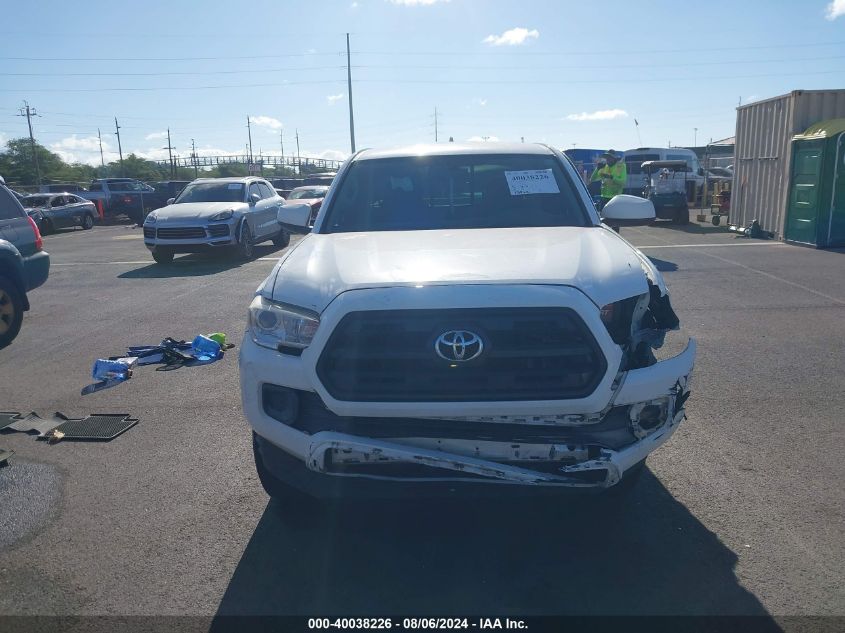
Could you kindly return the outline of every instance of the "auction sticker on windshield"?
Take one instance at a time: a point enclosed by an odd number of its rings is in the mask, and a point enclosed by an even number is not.
[[[543,170],[505,171],[504,173],[507,180],[511,195],[550,194],[560,193],[558,186],[551,169]]]

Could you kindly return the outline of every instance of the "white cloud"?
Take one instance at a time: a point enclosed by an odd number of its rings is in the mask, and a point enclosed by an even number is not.
[[[435,4],[439,2],[448,2],[451,0],[389,0],[391,4],[405,6],[426,6]]]
[[[499,35],[488,35],[482,42],[495,46],[499,46],[506,45],[511,46],[524,44],[529,39],[535,39],[539,38],[539,31],[536,29],[529,30],[522,27],[517,27],[506,31]]]
[[[330,105],[333,105],[338,101],[344,98],[344,93],[339,93],[339,94],[327,96],[327,100]]]
[[[252,124],[261,127],[266,127],[273,130],[280,130],[283,126],[282,122],[272,117],[266,116],[258,116],[256,117],[251,117],[250,120]]]
[[[833,0],[827,5],[826,9],[825,18],[830,21],[834,20],[839,17],[845,15],[845,0]]]
[[[476,136],[469,137],[466,141],[473,142],[497,142],[501,139],[495,136]]]
[[[323,159],[342,161],[349,157],[349,153],[338,150],[330,149],[326,149],[315,153],[317,154],[311,157]]]
[[[353,1],[350,6],[351,9],[355,9],[359,7],[359,3],[357,1]]]
[[[592,112],[583,112],[579,114],[570,114],[566,116],[566,120],[583,122],[584,121],[602,121],[611,120],[619,118],[627,118],[628,114],[625,110],[619,109],[610,109],[608,110],[599,110]]]
[[[162,131],[160,132],[154,132],[149,134],[145,136],[145,140],[159,140],[167,138],[167,131]]]
[[[100,165],[100,146],[98,137],[94,136],[80,137],[76,135],[72,135],[49,145],[49,149],[60,156],[65,162],[72,163],[78,162],[91,165]],[[102,141],[105,162],[118,159],[118,152],[113,149],[107,140]]]

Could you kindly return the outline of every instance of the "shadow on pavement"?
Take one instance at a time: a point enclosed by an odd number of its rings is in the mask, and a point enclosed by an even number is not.
[[[659,271],[664,272],[672,272],[678,270],[678,265],[671,261],[663,260],[653,257],[649,256],[648,258],[656,267]]]
[[[567,498],[532,502],[359,504],[333,506],[313,521],[282,519],[282,509],[271,501],[256,527],[219,606],[217,615],[391,614],[580,615],[653,614],[732,614],[769,615],[757,599],[739,584],[733,570],[738,557],[710,532],[647,471],[630,497],[615,507],[606,499]]]
[[[690,234],[704,235],[718,233],[726,234],[730,232],[726,226],[716,226],[699,224],[692,222],[686,225],[679,225],[669,221],[658,221],[653,224],[654,227],[663,228]]]
[[[282,250],[284,250],[271,245],[256,245],[254,257],[247,261],[241,260],[233,254],[225,252],[202,253],[177,256],[171,264],[155,264],[150,256],[151,264],[121,273],[116,277],[125,279],[190,277],[211,275],[242,266],[263,257],[269,257]]]

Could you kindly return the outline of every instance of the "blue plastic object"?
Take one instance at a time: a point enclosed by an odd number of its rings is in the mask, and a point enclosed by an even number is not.
[[[96,380],[126,380],[130,375],[131,366],[127,361],[119,360],[97,359],[94,364],[92,370],[92,377]]]
[[[221,355],[222,350],[220,345],[215,341],[203,335],[198,335],[192,342],[191,346],[194,357],[200,361],[204,361],[217,360]]]

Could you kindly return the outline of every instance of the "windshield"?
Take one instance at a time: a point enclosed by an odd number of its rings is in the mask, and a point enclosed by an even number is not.
[[[303,199],[312,199],[325,197],[327,189],[305,189],[303,190],[295,190],[289,195],[288,199],[292,200]]]
[[[244,184],[237,182],[210,182],[208,183],[196,183],[187,186],[175,201],[175,204],[201,202],[244,202]]]
[[[522,227],[586,226],[587,215],[573,185],[554,156],[548,155],[463,155],[459,156],[404,157],[355,161],[350,167],[329,208],[324,226],[324,232],[343,232]]]
[[[30,196],[23,198],[22,205],[26,208],[33,208],[45,206],[48,206],[50,201],[50,196]]]
[[[657,154],[630,154],[626,153],[624,157],[627,173],[627,175],[644,173],[641,166],[643,162],[655,160],[659,160],[660,156]]]

